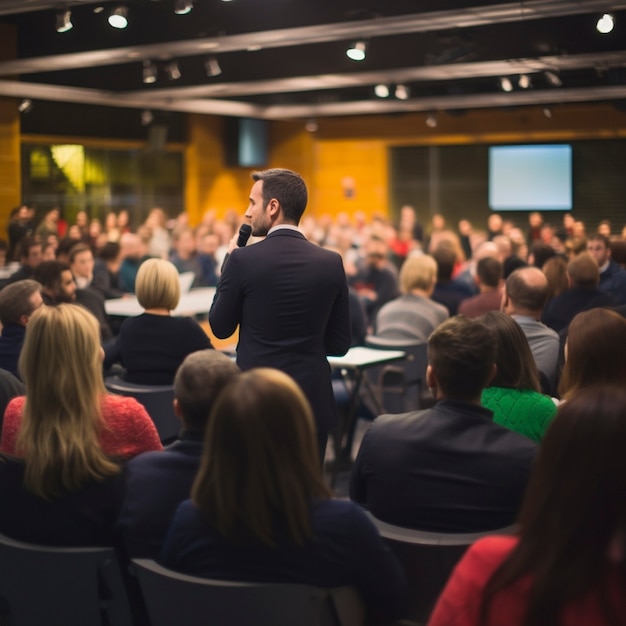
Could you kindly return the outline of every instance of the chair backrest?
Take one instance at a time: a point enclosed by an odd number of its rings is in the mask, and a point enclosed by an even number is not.
[[[418,622],[427,622],[436,601],[455,566],[469,546],[482,537],[495,534],[510,535],[517,531],[515,525],[500,529],[475,533],[438,533],[411,529],[386,523],[376,518],[371,513],[365,512],[375,525],[384,539],[403,566],[409,583],[409,607],[406,619]]]
[[[127,382],[116,376],[105,378],[105,386],[107,390],[114,394],[133,397],[145,407],[155,425],[162,443],[167,444],[177,438],[182,426],[180,420],[175,416],[173,408],[174,390],[173,385],[142,385]]]
[[[358,596],[354,588],[325,589],[304,585],[268,583],[250,583],[205,579],[178,573],[165,568],[148,559],[133,559],[134,568],[137,574],[152,626],[240,626],[244,625],[265,626],[357,626],[363,625],[363,610]]]
[[[427,364],[427,343],[418,341],[409,342],[404,340],[389,339],[373,336],[367,336],[365,342],[366,346],[377,349],[396,350],[403,350],[406,354],[405,359],[378,369],[374,368],[368,371],[371,381],[379,386],[382,402],[387,412],[392,413],[399,413],[420,409],[421,400],[427,391],[425,379]]]
[[[113,548],[63,548],[42,546],[16,541],[0,534],[0,623],[12,626],[132,626],[132,619],[125,586]]]

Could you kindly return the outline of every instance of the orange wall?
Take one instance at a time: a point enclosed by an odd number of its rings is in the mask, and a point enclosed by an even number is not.
[[[11,210],[21,202],[20,138],[20,123],[16,100],[12,98],[0,98],[0,232],[5,232]],[[7,25],[0,25],[0,58],[5,59],[14,58],[16,46],[15,29]]]

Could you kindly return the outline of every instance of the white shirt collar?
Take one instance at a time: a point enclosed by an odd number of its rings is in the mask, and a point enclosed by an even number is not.
[[[267,234],[269,234],[268,235],[277,230],[282,229],[287,229],[295,231],[301,233],[301,231],[298,226],[287,224],[278,224],[272,227],[271,227]]]

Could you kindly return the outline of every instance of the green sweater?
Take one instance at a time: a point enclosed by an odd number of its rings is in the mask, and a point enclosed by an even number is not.
[[[491,387],[484,390],[482,396],[482,405],[494,412],[494,421],[502,426],[526,436],[536,442],[540,442],[544,435],[545,431],[555,415],[557,407],[550,397],[531,390],[523,390],[495,387]]]

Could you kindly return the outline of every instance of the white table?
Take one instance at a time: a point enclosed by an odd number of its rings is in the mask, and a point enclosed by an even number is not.
[[[179,316],[191,316],[199,314],[205,314],[209,312],[216,291],[215,287],[205,287],[191,290],[181,295],[179,304],[172,314]],[[105,309],[107,314],[116,316],[129,317],[136,316],[144,312],[144,308],[139,305],[135,294],[130,294],[126,297],[107,300],[105,302]]]

